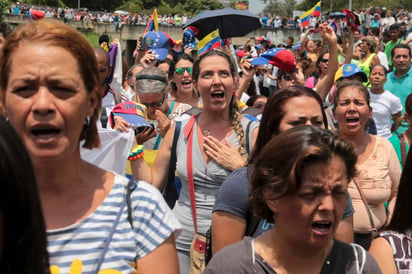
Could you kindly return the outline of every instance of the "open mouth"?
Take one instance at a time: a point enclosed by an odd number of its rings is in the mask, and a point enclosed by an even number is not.
[[[224,98],[224,92],[220,91],[215,91],[217,92],[213,92],[212,91],[211,96],[214,101],[222,101]]]
[[[351,117],[346,119],[347,124],[354,124],[359,122],[359,118],[355,117]]]
[[[312,223],[312,230],[315,232],[319,234],[324,234],[329,232],[331,228],[332,224],[332,222],[328,221],[317,221]]]
[[[182,80],[181,82],[182,86],[187,87],[191,85],[192,83],[192,81],[190,80]]]
[[[31,129],[31,133],[37,138],[46,140],[54,137],[60,133],[61,131],[61,130],[55,127],[51,126],[37,126]]]

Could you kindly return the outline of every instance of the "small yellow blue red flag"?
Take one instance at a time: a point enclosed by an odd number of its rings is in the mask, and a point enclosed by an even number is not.
[[[152,31],[158,31],[158,16],[157,9],[154,9],[153,13],[149,20],[144,32],[145,33]]]
[[[316,5],[304,13],[300,16],[301,21],[301,25],[302,27],[306,27],[309,23],[312,16],[320,16],[320,12],[321,2],[320,0]]]
[[[210,33],[206,36],[198,43],[197,47],[198,51],[198,55],[200,55],[214,48],[219,48],[221,47],[221,43],[218,29],[216,29],[216,30]]]

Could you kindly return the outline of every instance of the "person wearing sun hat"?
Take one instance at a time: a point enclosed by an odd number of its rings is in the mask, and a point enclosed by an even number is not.
[[[361,70],[356,64],[345,64],[339,68],[338,69],[335,74],[335,83],[341,83],[341,81],[346,80],[357,80],[363,82],[367,82],[368,80],[366,73]]]

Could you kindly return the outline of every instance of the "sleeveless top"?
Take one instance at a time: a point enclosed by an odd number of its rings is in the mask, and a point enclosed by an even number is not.
[[[366,60],[362,61],[359,62],[358,65],[363,71],[363,73],[364,71],[369,78],[370,75],[370,66],[373,59],[376,55],[375,53],[374,53],[370,55]]]
[[[405,233],[401,233],[393,231],[385,231],[379,234],[380,236],[387,240],[391,246],[393,253],[396,266],[399,274],[406,274],[412,272],[412,233],[410,229]]]

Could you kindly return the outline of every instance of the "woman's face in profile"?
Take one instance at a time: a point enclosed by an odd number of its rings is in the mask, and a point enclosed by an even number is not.
[[[96,96],[94,92],[88,93],[84,84],[77,60],[70,52],[63,48],[42,43],[32,43],[24,42],[12,53],[10,69],[8,75],[9,79],[5,94],[5,110],[10,122],[24,142],[33,160],[37,158],[44,159],[44,158],[53,159],[59,158],[65,153],[71,154],[79,147],[79,140],[86,116],[92,116],[96,105]]]
[[[282,108],[285,113],[279,125],[279,133],[287,130],[294,127],[302,125],[311,125],[319,127],[324,129],[323,117],[321,107],[316,99],[306,96],[300,96],[298,97],[293,97],[286,101]]]
[[[288,195],[278,200],[273,202],[275,206],[271,208],[275,212],[276,228],[289,243],[304,248],[322,248],[327,247],[332,243],[335,233],[343,214],[346,205],[348,181],[346,175],[346,166],[343,160],[338,156],[333,156],[327,163],[321,162],[310,164],[304,169],[301,177],[302,181],[300,186],[296,193]],[[269,207],[271,202],[267,202]]]

